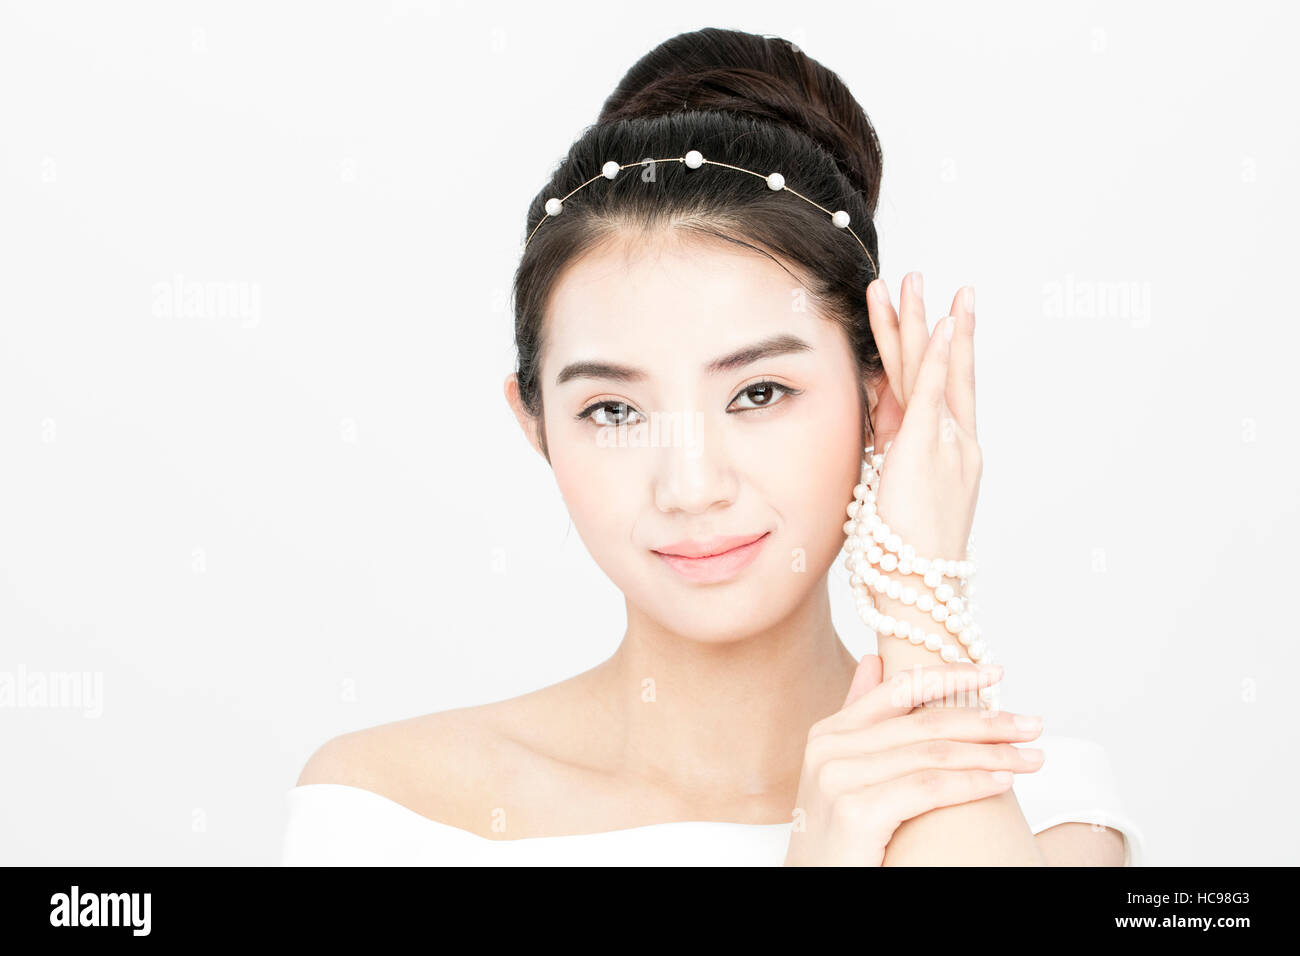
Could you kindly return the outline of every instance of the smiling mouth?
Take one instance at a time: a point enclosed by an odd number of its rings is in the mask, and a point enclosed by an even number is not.
[[[717,583],[734,577],[757,557],[769,537],[770,531],[749,539],[732,539],[737,542],[726,550],[698,556],[689,556],[659,551],[652,551],[673,570],[688,580],[699,583]],[[684,549],[699,549],[683,543],[675,546]]]
[[[719,537],[702,541],[686,541],[678,542],[661,550],[655,548],[655,553],[667,556],[695,560],[720,556],[742,547],[750,545],[766,536],[767,532],[758,535]]]

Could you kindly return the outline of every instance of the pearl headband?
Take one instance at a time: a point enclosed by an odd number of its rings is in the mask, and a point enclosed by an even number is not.
[[[770,190],[777,191],[785,190],[816,207],[829,216],[833,225],[849,232],[862,248],[871,264],[873,275],[879,275],[874,259],[858,235],[850,226],[850,216],[846,210],[831,211],[786,185],[784,176],[777,171],[766,175],[757,172],[717,161],[705,159],[698,150],[690,150],[683,156],[664,159],[649,159],[634,163],[620,164],[612,160],[605,163],[601,174],[586,181],[561,198],[551,197],[545,203],[546,214],[538,223],[525,241],[525,247],[546,219],[560,215],[566,201],[581,189],[601,178],[612,180],[624,169],[662,162],[682,162],[688,169],[697,169],[702,165],[707,164],[746,173],[765,180]]]

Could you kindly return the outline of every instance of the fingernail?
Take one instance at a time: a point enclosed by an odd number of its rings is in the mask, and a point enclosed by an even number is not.
[[[1026,747],[1022,748],[1017,748],[1025,761],[1031,764],[1037,764],[1042,762],[1043,758],[1043,750],[1039,748],[1033,748]]]
[[[972,286],[968,286],[963,289],[963,305],[967,312],[974,312],[974,290]]]
[[[923,297],[923,278],[921,272],[918,271],[911,273],[911,288],[917,297]]]
[[[1042,718],[1037,716],[1015,715],[1014,722],[1017,729],[1024,731],[1034,731],[1039,729],[1042,725]]]
[[[955,317],[949,315],[944,321],[944,329],[943,333],[946,340],[951,340],[954,331],[955,323]]]

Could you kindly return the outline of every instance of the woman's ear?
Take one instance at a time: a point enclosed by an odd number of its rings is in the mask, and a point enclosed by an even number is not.
[[[874,379],[867,382],[869,419],[868,432],[864,446],[873,445],[880,447],[897,433],[903,419],[903,410],[899,406],[885,374],[881,374]]]
[[[547,456],[541,445],[540,436],[540,419],[530,414],[523,404],[521,396],[516,373],[510,373],[505,380],[505,396],[520,427],[523,431],[528,441],[545,460]]]

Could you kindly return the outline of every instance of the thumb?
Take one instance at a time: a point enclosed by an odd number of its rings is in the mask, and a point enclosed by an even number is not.
[[[868,654],[863,656],[858,665],[843,707],[847,706],[881,683],[883,667],[881,659],[878,655]]]

